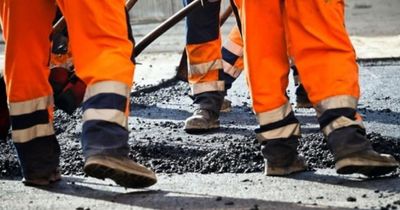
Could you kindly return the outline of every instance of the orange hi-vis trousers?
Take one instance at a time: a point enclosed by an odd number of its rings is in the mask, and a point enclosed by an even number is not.
[[[222,52],[223,66],[224,72],[234,78],[237,78],[243,70],[243,43],[241,35],[239,29],[237,25],[235,25],[231,30],[229,34],[228,39],[224,44],[222,48]]]
[[[189,14],[186,19],[187,34],[186,37],[186,50],[188,57],[188,78],[192,91],[192,95],[196,96],[196,95],[208,92],[213,92],[224,91],[224,83],[221,78],[222,70],[221,39],[219,17],[221,3],[220,0],[208,0],[203,7],[196,10]],[[183,0],[185,6],[194,0]]]
[[[343,127],[354,125],[362,126],[361,119],[355,110],[359,96],[358,70],[355,53],[344,25],[344,0],[314,0],[310,1],[290,0],[241,0],[242,31],[245,50],[245,67],[252,97],[253,107],[261,127],[257,131],[260,140],[277,139],[300,135],[299,125],[293,114],[286,93],[289,69],[287,46],[290,45],[290,54],[293,58],[298,68],[300,77],[310,99],[317,111],[321,128],[327,136],[334,130]]]
[[[133,77],[134,65],[130,59],[133,49],[133,45],[128,39],[128,31],[124,0],[103,1],[95,0],[58,0],[57,4],[61,9],[67,21],[71,50],[73,54],[76,73],[86,84],[87,88],[83,106],[83,121],[82,142],[85,156],[101,153],[105,153],[123,155],[128,153],[129,149],[128,144],[127,118],[129,110],[128,99]],[[53,170],[58,164],[59,148],[55,137],[53,125],[53,96],[52,89],[49,83],[50,37],[52,29],[52,22],[55,16],[56,0],[0,0],[1,7],[0,12],[6,46],[5,51],[5,79],[12,123],[12,138],[17,150],[22,167],[24,176],[28,176],[36,170]]]

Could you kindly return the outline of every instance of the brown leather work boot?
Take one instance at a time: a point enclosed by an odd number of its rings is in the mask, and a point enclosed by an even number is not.
[[[285,139],[279,139],[269,140],[262,143],[261,150],[262,154],[265,159],[265,175],[270,176],[283,176],[298,172],[305,171],[308,167],[305,161],[302,157],[298,155],[297,149],[298,143],[298,137],[292,137]]]
[[[218,129],[220,125],[220,123],[218,119],[218,116],[211,111],[204,109],[198,109],[196,110],[195,110],[192,116],[186,119],[184,127],[184,130],[188,133],[194,133],[194,134],[198,133],[202,133],[216,129]]]
[[[368,139],[366,138],[364,129],[358,126],[350,126],[335,130],[328,135],[327,140],[328,145],[335,158],[335,167],[338,174],[346,174],[359,173],[369,177],[372,177],[384,175],[396,170],[399,164],[392,155],[380,154],[374,151]]]
[[[308,167],[303,157],[299,156],[297,156],[292,162],[286,165],[278,165],[268,164],[268,161],[266,161],[265,168],[265,175],[270,176],[283,176],[292,174],[297,172],[301,172],[307,170]]]
[[[359,173],[369,177],[374,177],[386,174],[396,170],[397,167],[399,167],[399,163],[395,159],[393,156],[385,154],[380,154],[372,150],[367,150],[363,151],[355,153],[336,161],[335,166],[338,174],[346,174]]]
[[[133,161],[126,157],[116,157],[104,155],[95,155],[87,158],[84,167],[84,172],[89,176],[101,179],[109,178],[116,182],[119,185],[128,188],[141,188],[148,187],[156,183],[157,179],[155,173],[151,170]]]

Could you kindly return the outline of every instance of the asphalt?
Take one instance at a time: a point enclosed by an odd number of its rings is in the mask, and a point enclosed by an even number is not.
[[[0,209],[146,209],[277,209],[393,209],[400,208],[400,179],[394,179],[364,180],[357,176],[346,177],[338,176],[331,170],[321,170],[314,172],[302,173],[285,178],[275,177],[265,177],[258,173],[242,174],[213,174],[203,175],[195,173],[190,173],[183,175],[168,175],[162,174],[158,176],[159,182],[153,187],[143,190],[129,190],[116,186],[111,182],[79,177],[67,177],[61,182],[46,188],[23,187],[21,183],[7,180],[0,180],[1,191],[0,195],[2,202]]]
[[[253,131],[257,124],[251,110],[251,103],[243,74],[236,82],[228,94],[233,106],[232,112],[221,114],[221,130],[204,135],[188,135],[182,131],[183,122],[190,114],[193,108],[188,94],[189,88],[187,84],[174,79],[183,44],[184,24],[179,24],[138,57],[138,63],[135,75],[136,86],[132,93],[132,109],[129,121],[131,150],[130,157],[145,165],[153,168],[158,174],[158,183],[149,189],[139,190],[124,189],[116,186],[108,180],[103,181],[85,177],[81,169],[83,162],[79,141],[82,123],[80,110],[70,117],[59,111],[55,113],[55,128],[63,151],[61,164],[63,175],[63,181],[47,188],[24,187],[20,181],[19,166],[13,149],[10,143],[0,143],[0,209],[356,209],[400,209],[400,169],[389,176],[379,179],[367,179],[361,175],[339,176],[331,169],[333,161],[318,129],[314,110],[296,108],[295,113],[302,125],[303,137],[299,152],[305,156],[312,168],[307,172],[284,178],[274,177],[267,177],[262,174],[263,162]],[[400,61],[400,46],[398,21],[400,4],[399,0],[383,0],[378,3],[372,0],[348,0],[346,3],[349,33],[358,55],[360,67],[360,79],[362,96],[359,105],[367,130],[375,148],[379,151],[392,154],[400,161],[400,96],[398,92]],[[157,23],[132,26],[137,40],[158,24]],[[294,86],[291,77],[288,94],[294,104]],[[229,21],[223,31],[224,37],[234,23]]]

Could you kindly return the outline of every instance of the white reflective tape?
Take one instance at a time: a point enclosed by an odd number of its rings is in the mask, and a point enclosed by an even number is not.
[[[192,95],[196,95],[204,92],[219,91],[223,91],[225,90],[225,86],[224,81],[213,81],[211,82],[207,82],[192,84],[191,87],[192,91]]]
[[[317,112],[317,116],[320,117],[325,111],[330,109],[345,108],[350,108],[355,109],[357,108],[358,100],[358,99],[352,96],[346,95],[338,95],[340,96],[336,96],[330,97],[324,100],[317,104],[315,108]]]
[[[273,123],[279,121],[283,120],[286,116],[288,116],[291,111],[292,111],[291,106],[289,102],[288,102],[283,105],[282,106],[267,112],[259,113],[256,114],[256,115],[259,125],[265,125]]]
[[[84,111],[83,116],[83,121],[95,120],[99,120],[104,121],[115,123],[125,128],[127,128],[127,124],[128,119],[124,112],[118,111],[120,110],[110,109],[88,109]]]
[[[112,93],[120,95],[128,98],[129,97],[130,89],[127,85],[121,82],[113,81],[105,81],[103,82],[99,82],[87,87],[85,94],[84,101],[98,94],[105,93]]]
[[[240,69],[235,66],[233,66],[229,63],[224,60],[223,61],[223,69],[225,73],[233,77],[234,78],[235,78],[239,77],[243,69]]]
[[[346,117],[342,116],[333,121],[322,129],[323,133],[327,136],[333,131],[337,129],[354,125],[360,126],[360,127],[364,128],[363,122],[362,121],[358,121],[352,120]]]
[[[234,54],[239,57],[243,57],[243,47],[230,40],[228,40],[224,45],[223,47],[229,51],[230,52]]]
[[[42,97],[30,100],[19,102],[11,102],[9,103],[10,109],[10,115],[13,116],[21,115],[26,114],[32,113],[39,110],[47,110],[47,108],[53,105],[53,97],[51,96],[46,96]]]
[[[12,136],[13,142],[18,143],[25,143],[30,141],[38,137],[49,136],[54,134],[54,129],[52,123],[54,122],[51,122],[47,124],[42,124],[36,125],[26,129],[16,130],[12,130]]]
[[[222,69],[222,62],[220,59],[209,62],[200,64],[191,64],[189,68],[189,77],[196,75],[204,75],[209,72],[209,71],[218,69]]]
[[[257,134],[257,138],[260,142],[274,139],[281,138],[288,138],[292,136],[300,136],[300,125],[297,123],[293,123],[295,124],[291,124],[278,128],[268,131],[267,131]]]

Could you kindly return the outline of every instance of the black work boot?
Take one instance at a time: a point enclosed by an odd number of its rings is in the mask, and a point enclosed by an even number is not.
[[[38,137],[28,142],[24,143],[14,143],[18,156],[19,161],[21,166],[23,178],[22,182],[26,185],[33,186],[40,186],[47,185],[60,180],[61,176],[59,168],[60,147],[54,135],[43,137]]]
[[[207,92],[199,94],[194,97],[194,103],[197,107],[192,116],[186,119],[184,129],[187,133],[195,134],[204,133],[212,130],[219,129],[220,123],[218,119],[223,99],[223,93],[215,91],[216,92]]]
[[[268,140],[261,143],[261,151],[263,156],[265,160],[265,175],[270,176],[283,176],[298,172],[305,171],[308,167],[303,157],[299,156],[297,151],[298,143],[299,145],[298,137],[289,137],[291,138],[281,139]]]
[[[366,138],[364,129],[358,126],[349,126],[334,130],[327,136],[327,143],[335,158],[335,167],[338,174],[346,174],[359,173],[371,177],[387,174],[395,170],[400,164],[390,155],[377,153],[372,147],[368,139]]]

